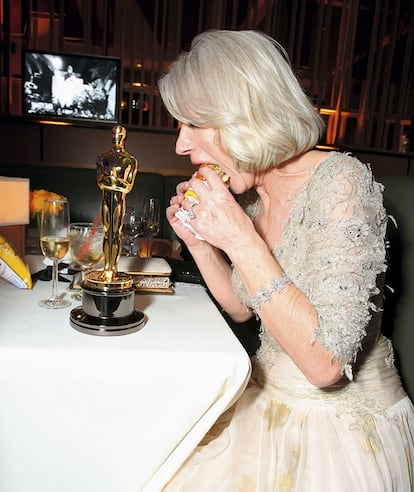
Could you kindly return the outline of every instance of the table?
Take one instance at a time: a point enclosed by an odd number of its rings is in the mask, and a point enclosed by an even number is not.
[[[19,289],[0,278],[0,490],[7,492],[101,492],[158,491],[181,464],[221,413],[240,396],[250,376],[250,359],[202,286],[190,284],[176,284],[174,294],[135,295],[135,306],[146,314],[146,324],[136,333],[113,337],[102,337],[80,333],[69,325],[70,309],[46,310],[37,306],[38,300],[50,296],[51,282],[37,282],[32,290]],[[59,290],[67,289],[67,285],[59,283]]]

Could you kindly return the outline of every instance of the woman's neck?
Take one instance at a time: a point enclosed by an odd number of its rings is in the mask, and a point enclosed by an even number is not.
[[[275,190],[279,193],[286,194],[290,194],[299,183],[299,185],[308,181],[322,161],[329,155],[323,151],[310,151],[291,159],[276,167],[271,168],[259,174],[256,186],[259,195],[264,194],[272,195]]]
[[[272,168],[262,173],[256,187],[256,190],[260,198],[260,203],[258,213],[255,220],[256,227],[258,231],[272,249],[279,243],[283,232],[283,229],[289,217],[290,211],[297,198],[304,190],[308,184],[313,174],[322,161],[326,158],[327,153],[319,151],[311,151],[287,162],[283,166]]]

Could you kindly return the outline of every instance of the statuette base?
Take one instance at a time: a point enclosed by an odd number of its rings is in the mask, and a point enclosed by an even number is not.
[[[71,311],[70,318],[71,326],[82,332],[97,335],[117,335],[128,334],[136,331],[142,326],[145,321],[145,317],[142,312],[134,308],[135,292],[134,286],[127,288],[116,288],[116,283],[112,285],[110,289],[103,290],[97,286],[91,287],[91,283],[85,281],[82,285],[82,308],[76,308]]]
[[[121,325],[113,324],[106,324],[106,320],[94,318],[87,315],[81,307],[72,310],[70,316],[70,323],[73,328],[80,332],[93,335],[104,336],[116,336],[129,334],[138,331],[145,323],[145,316],[141,311],[136,310],[130,315],[126,319],[118,320],[118,322],[122,321]],[[110,323],[114,323],[113,319]]]

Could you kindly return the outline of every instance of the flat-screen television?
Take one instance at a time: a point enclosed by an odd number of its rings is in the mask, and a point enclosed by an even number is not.
[[[51,119],[59,121],[105,122],[114,123],[118,122],[120,90],[120,74],[121,64],[119,58],[50,52],[34,50],[24,50],[23,55],[23,116],[34,117],[38,119]]]

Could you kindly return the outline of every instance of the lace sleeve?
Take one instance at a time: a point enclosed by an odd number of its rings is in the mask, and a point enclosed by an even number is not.
[[[332,170],[320,179],[314,179],[308,191],[308,201],[312,218],[309,248],[309,274],[312,281],[309,298],[317,310],[319,323],[315,331],[315,338],[320,341],[324,349],[332,353],[335,360],[343,362],[345,375],[351,380],[352,376],[351,364],[355,362],[373,312],[378,309],[372,298],[379,292],[376,285],[377,275],[385,270],[385,242],[386,214],[382,204],[382,186],[374,181],[369,169],[357,160],[348,156],[343,156]]]

